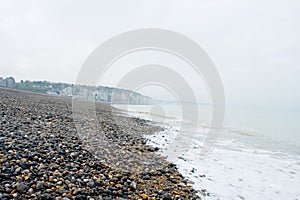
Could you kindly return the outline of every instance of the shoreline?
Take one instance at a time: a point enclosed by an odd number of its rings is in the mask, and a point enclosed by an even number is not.
[[[96,158],[86,147],[86,141],[81,141],[79,137],[72,118],[72,109],[71,98],[64,98],[0,88],[1,114],[0,141],[1,145],[0,152],[0,162],[1,166],[0,177],[2,185],[0,187],[0,198],[5,199],[13,198],[18,199],[27,198],[40,199],[111,199],[201,199],[174,165],[161,158],[162,167],[156,170],[136,172],[125,172]],[[154,134],[157,128],[145,120],[123,116],[113,116],[108,111],[113,109],[107,105],[97,103],[97,114],[101,119],[101,126],[110,142],[123,143],[125,155],[126,151],[154,153],[156,150],[145,144],[139,132]],[[116,121],[121,118],[121,125],[113,123],[112,116]],[[105,154],[104,158],[111,155]],[[114,109],[116,113],[120,112]]]
[[[202,199],[262,199],[295,199],[296,196],[300,196],[298,188],[300,183],[300,156],[284,149],[276,149],[275,151],[271,149],[257,147],[257,144],[246,143],[242,142],[255,138],[260,139],[260,137],[255,135],[230,133],[232,135],[227,135],[220,138],[213,151],[203,160],[198,158],[197,155],[201,147],[201,142],[207,127],[200,126],[195,135],[195,145],[191,143],[191,147],[184,155],[178,156],[178,160],[174,162],[177,166],[179,171],[188,179],[191,181],[192,185]],[[165,123],[167,129],[160,133],[146,137],[151,140],[150,144],[156,146],[167,147],[168,142],[163,142],[166,140],[172,142],[173,137],[180,128],[180,122],[170,120],[169,122]],[[153,116],[142,112],[138,112],[132,111],[135,116],[148,119]],[[226,132],[223,134],[230,134]]]

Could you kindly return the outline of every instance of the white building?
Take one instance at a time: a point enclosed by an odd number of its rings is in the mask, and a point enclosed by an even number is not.
[[[3,78],[4,77],[0,77],[0,87],[6,87],[6,84]]]

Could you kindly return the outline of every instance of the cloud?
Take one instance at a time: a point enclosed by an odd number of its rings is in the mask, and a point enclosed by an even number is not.
[[[214,61],[223,79],[229,103],[260,104],[300,104],[300,96],[296,91],[299,84],[300,42],[299,10],[300,6],[298,1],[221,1],[189,1],[184,3],[180,1],[111,1],[107,2],[91,1],[84,2],[78,1],[1,1],[0,6],[0,72],[2,76],[12,75],[19,80],[24,79],[74,82],[81,65],[93,49],[112,36],[125,31],[147,27],[166,28],[183,33],[200,44]]]

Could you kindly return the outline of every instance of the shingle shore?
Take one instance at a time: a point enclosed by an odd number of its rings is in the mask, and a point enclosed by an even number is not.
[[[108,165],[95,157],[84,143],[79,137],[72,116],[72,104],[70,98],[61,98],[0,88],[0,199],[61,199],[65,200],[72,199],[200,199],[194,190],[177,170],[176,166],[158,157],[162,164],[158,169],[138,172],[124,172],[113,165]],[[143,152],[154,152],[158,150],[146,144],[140,133],[154,134],[159,128],[144,120],[125,116],[114,109],[116,115],[112,116],[111,107],[103,104],[97,104],[97,116],[100,116],[99,124],[109,140],[122,145],[122,151]],[[113,124],[118,120],[119,124]],[[103,154],[108,157],[113,156]]]

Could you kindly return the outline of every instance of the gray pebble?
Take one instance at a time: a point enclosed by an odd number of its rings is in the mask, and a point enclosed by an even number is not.
[[[28,187],[29,186],[25,183],[22,182],[18,184],[16,188],[17,192],[21,193],[25,193],[27,191]]]
[[[172,198],[170,194],[169,193],[165,193],[163,196],[163,200],[172,200]]]
[[[89,181],[87,184],[88,187],[93,187],[95,185],[94,181]]]
[[[134,182],[131,182],[130,186],[134,189],[136,189],[137,184],[135,183],[137,182],[132,181]]]
[[[36,187],[37,190],[42,190],[44,187],[43,183],[41,182],[37,182]]]

